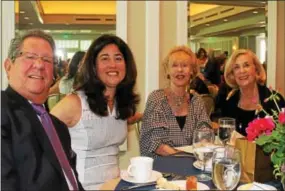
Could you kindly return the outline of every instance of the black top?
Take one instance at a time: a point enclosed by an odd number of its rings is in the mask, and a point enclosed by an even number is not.
[[[238,107],[238,103],[240,98],[240,90],[238,90],[227,100],[226,101],[227,95],[224,91],[219,91],[219,92],[216,98],[216,104],[215,108],[220,110],[220,114],[219,117],[231,117],[236,119],[236,131],[240,133],[245,136],[247,135],[246,133],[246,129],[248,125],[249,122],[258,117],[265,117],[265,113],[261,111],[257,114],[255,114],[255,110],[253,111],[244,110]],[[278,110],[273,100],[270,100],[266,102],[264,100],[269,97],[272,93],[270,91],[266,86],[258,85],[258,89],[260,101],[263,108],[267,112],[271,115],[273,115],[272,110],[278,111]],[[285,107],[285,102],[283,97],[278,93],[278,95],[280,99],[281,100],[277,101],[279,107],[281,108]]]
[[[181,130],[183,129],[185,124],[186,118],[186,116],[175,116]]]
[[[197,76],[191,81],[190,85],[190,89],[196,90],[195,91],[199,94],[208,94],[210,93],[208,88],[207,86],[202,79],[201,79]]]

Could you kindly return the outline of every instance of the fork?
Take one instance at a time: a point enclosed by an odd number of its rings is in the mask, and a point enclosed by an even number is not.
[[[186,177],[182,175],[174,175],[174,178],[173,176],[172,181],[175,180],[184,180]]]

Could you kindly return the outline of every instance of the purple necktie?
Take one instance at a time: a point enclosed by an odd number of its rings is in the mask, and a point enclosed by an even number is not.
[[[66,155],[62,147],[62,145],[60,141],[56,131],[49,115],[45,109],[42,105],[36,104],[33,103],[32,105],[38,115],[40,116],[43,127],[48,136],[51,143],[58,159],[62,169],[64,170],[65,174],[68,179],[74,190],[78,190],[77,183],[74,176],[68,160],[67,159]]]

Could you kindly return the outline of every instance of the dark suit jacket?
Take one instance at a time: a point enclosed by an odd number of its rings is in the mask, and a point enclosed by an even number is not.
[[[209,58],[208,61],[205,66],[204,73],[205,78],[211,82],[213,84],[219,85],[221,81],[220,71],[220,67],[218,63],[216,62],[215,58]]]
[[[47,135],[44,130],[42,125],[36,113],[29,102],[10,87],[8,87],[5,91],[1,91],[1,173],[1,190],[22,190],[47,191],[56,190],[64,191],[69,189],[60,165]],[[63,123],[53,116],[51,118],[55,128],[71,166],[75,172],[78,185],[80,190],[83,190],[82,186],[78,180],[78,176],[75,167],[76,155],[72,150],[70,136],[67,128]]]
[[[204,82],[200,77],[196,76],[190,83],[190,89],[194,90],[199,94],[208,94],[210,93],[208,88],[207,86]]]

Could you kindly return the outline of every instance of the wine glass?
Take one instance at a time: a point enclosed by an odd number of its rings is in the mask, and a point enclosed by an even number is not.
[[[219,138],[222,142],[225,147],[227,140],[228,142],[231,137],[232,132],[235,130],[236,123],[234,118],[230,118],[226,117],[224,118],[220,118],[218,121],[219,126],[218,131],[218,136]]]
[[[240,179],[241,173],[241,155],[239,150],[231,146],[225,146],[227,147],[222,147],[214,149],[212,161],[213,168],[212,175],[213,182],[216,187],[220,190],[233,190],[237,185]]]
[[[203,167],[202,173],[197,176],[199,182],[200,181],[208,181],[212,179],[210,175],[205,174],[205,168],[206,162],[210,160],[212,157],[213,153],[213,149],[214,137],[215,137],[214,132],[212,129],[208,128],[201,128],[203,129],[198,129],[194,131],[193,142],[193,148],[194,154],[198,161],[199,161],[202,163]]]

